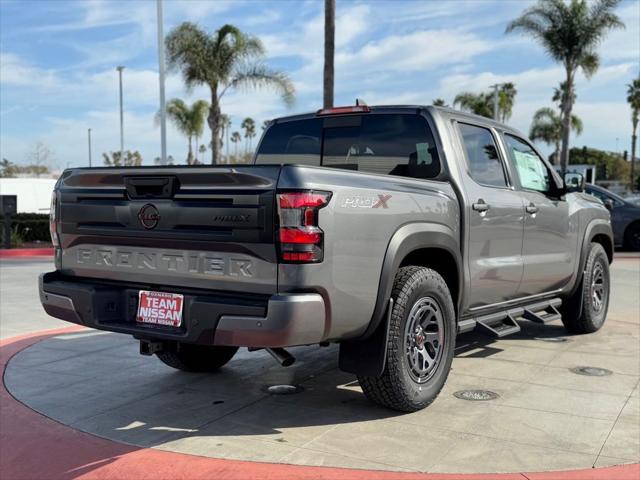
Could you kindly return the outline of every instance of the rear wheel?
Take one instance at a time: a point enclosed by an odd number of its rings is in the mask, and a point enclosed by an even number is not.
[[[604,249],[599,243],[591,243],[586,262],[580,286],[573,295],[562,304],[562,321],[566,329],[573,333],[581,334],[595,332],[601,328],[606,318],[609,303],[610,289],[609,260]]]
[[[156,354],[162,362],[171,367],[179,370],[193,372],[210,372],[215,371],[230,361],[237,351],[239,347],[215,346],[205,346],[189,344],[178,344],[176,349],[159,352]]]
[[[443,278],[435,271],[427,268],[414,266],[401,268],[396,276],[392,296],[394,302],[390,320],[385,369],[380,377],[359,376],[358,380],[366,396],[374,402],[392,409],[409,412],[419,410],[429,405],[437,396],[444,385],[450,369],[455,345],[455,313],[450,292]]]

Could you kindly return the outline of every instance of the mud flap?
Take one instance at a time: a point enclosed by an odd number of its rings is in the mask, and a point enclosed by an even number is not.
[[[390,298],[386,318],[387,321],[380,322],[374,333],[364,340],[358,341],[350,341],[340,343],[339,359],[339,366],[340,370],[358,375],[359,376],[380,377],[384,371],[386,360],[388,341],[388,330],[390,322],[390,317],[393,307],[393,299]]]

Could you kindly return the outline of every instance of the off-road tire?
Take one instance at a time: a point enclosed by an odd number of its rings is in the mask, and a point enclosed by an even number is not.
[[[454,306],[448,286],[440,274],[433,270],[424,267],[410,266],[401,268],[396,275],[392,295],[394,301],[390,320],[385,367],[381,377],[358,376],[359,383],[368,399],[380,405],[399,411],[410,412],[420,410],[432,403],[442,389],[449,374],[454,353],[456,332],[456,320]],[[434,367],[434,371],[425,383],[419,383],[412,378],[409,372],[409,367],[404,348],[404,335],[406,323],[413,306],[417,301],[426,296],[433,298],[438,304],[444,320],[444,339],[442,343],[443,350],[438,364]]]
[[[206,346],[187,344],[179,344],[176,350],[158,352],[156,356],[165,364],[176,369],[189,372],[212,372],[217,370],[230,361],[237,351],[239,347],[215,346]]]
[[[566,329],[570,332],[576,334],[592,333],[598,331],[602,326],[606,318],[610,296],[610,284],[609,261],[604,248],[598,243],[591,243],[580,283],[574,294],[563,302],[561,309],[562,321]],[[599,311],[595,309],[592,299],[592,284],[594,274],[600,267],[604,281],[605,294],[602,307]]]

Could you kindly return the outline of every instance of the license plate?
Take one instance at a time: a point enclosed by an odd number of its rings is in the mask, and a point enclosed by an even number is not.
[[[163,325],[178,327],[181,325],[182,319],[183,302],[184,298],[183,295],[163,292],[147,291],[139,291],[139,299],[136,319],[139,323]]]

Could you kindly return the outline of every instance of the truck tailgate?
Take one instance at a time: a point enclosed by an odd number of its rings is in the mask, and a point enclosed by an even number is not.
[[[66,171],[58,184],[61,254],[59,261],[61,274],[153,285],[159,288],[184,287],[269,294],[277,292],[277,263],[274,233],[275,190],[280,168],[275,166],[163,167],[77,169]]]

